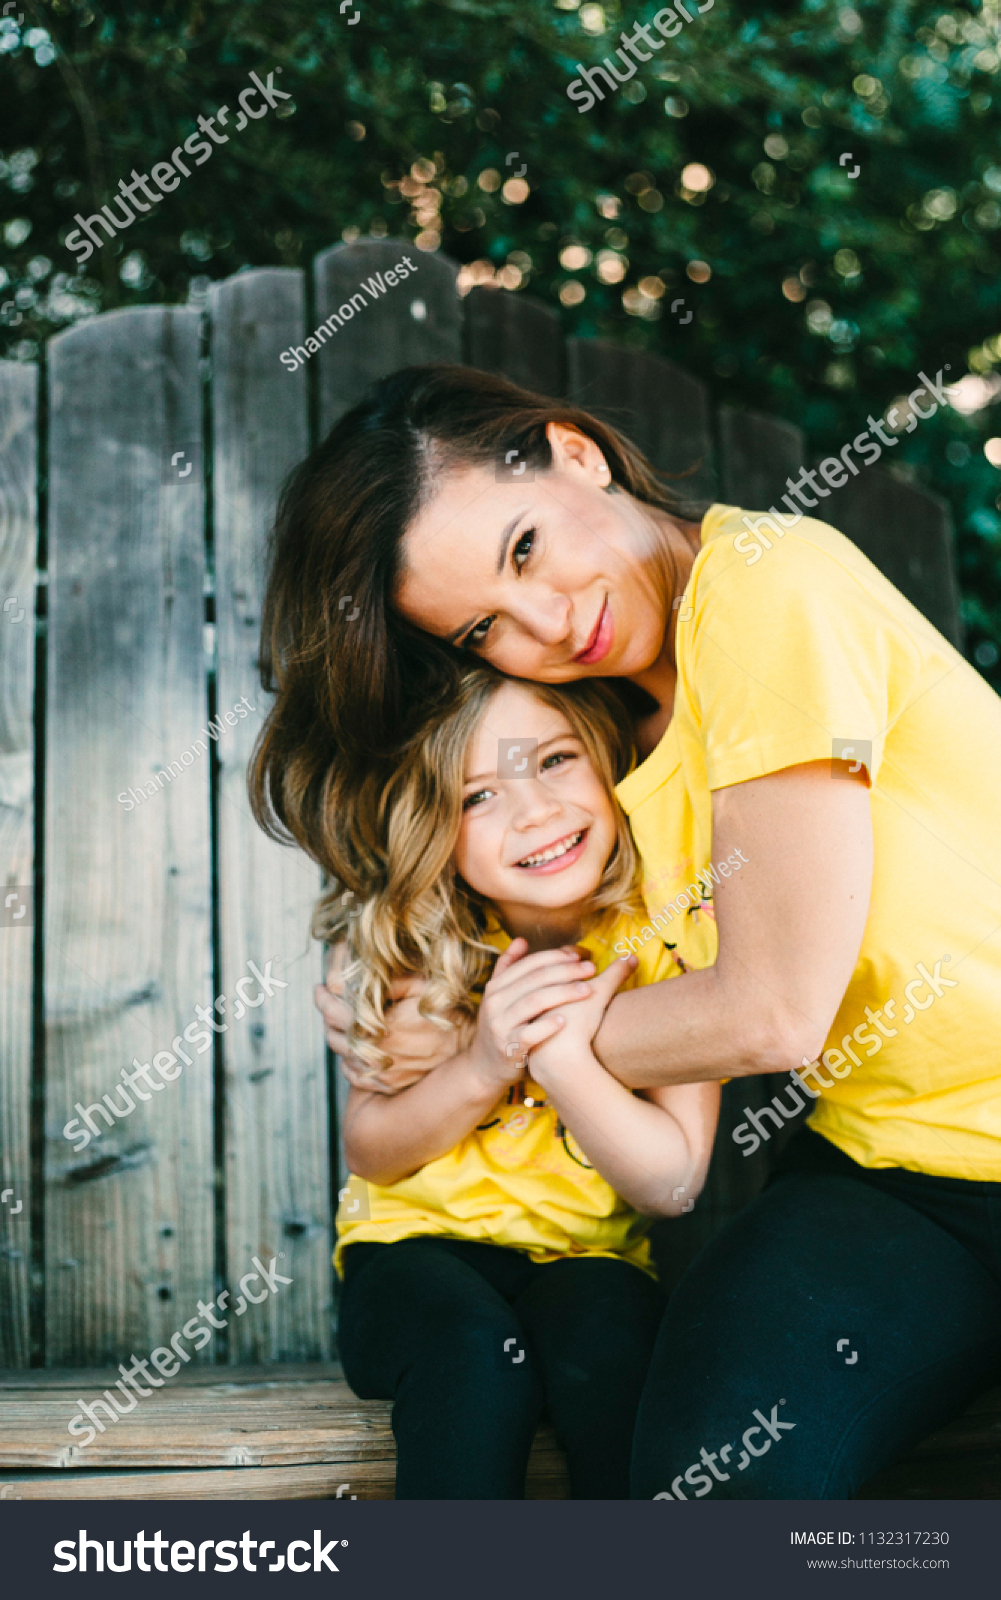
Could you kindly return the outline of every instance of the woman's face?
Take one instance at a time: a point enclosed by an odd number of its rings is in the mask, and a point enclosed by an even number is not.
[[[664,652],[671,602],[663,560],[664,540],[651,511],[624,492],[606,493],[610,475],[599,446],[572,428],[552,423],[546,431],[553,451],[553,469],[521,477],[499,474],[491,467],[456,468],[441,474],[437,492],[405,534],[403,573],[396,597],[397,610],[424,631],[474,652],[511,677],[559,683],[585,677],[632,676],[646,671]]]
[[[615,804],[566,718],[518,683],[503,684],[491,700],[465,755],[462,824],[453,857],[456,870],[473,889],[493,902],[508,925],[527,916],[585,905],[598,887],[617,840]]]

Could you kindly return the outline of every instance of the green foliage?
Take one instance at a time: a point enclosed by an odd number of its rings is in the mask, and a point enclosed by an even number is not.
[[[918,371],[979,378],[985,402],[1001,382],[1001,138],[997,0],[951,8],[902,0],[778,0],[749,9],[719,0],[690,22],[613,94],[583,113],[565,92],[582,64],[591,69],[657,7],[642,3],[573,5],[572,0],[354,0],[342,15],[335,0],[195,0],[147,9],[123,0],[20,0],[0,33],[4,304],[0,325],[7,354],[31,360],[45,336],[83,315],[122,304],[199,299],[209,280],[251,265],[307,263],[316,251],[357,231],[413,237],[471,267],[464,280],[491,278],[559,305],[568,332],[609,337],[664,353],[709,380],[717,397],[784,414],[807,428],[813,451],[837,450],[918,383]],[[1001,635],[1001,480],[982,448],[1001,428],[992,403],[966,415],[952,408],[900,438],[894,468],[948,496],[954,508],[970,652],[994,682]],[[133,171],[147,172],[249,82],[278,68],[291,100],[231,137],[177,189],[77,271],[64,242],[75,212],[93,213]]]

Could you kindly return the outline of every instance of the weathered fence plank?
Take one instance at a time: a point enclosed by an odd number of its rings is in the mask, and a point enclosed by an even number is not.
[[[794,1122],[750,1155],[732,1140],[733,1128],[745,1119],[748,1109],[756,1112],[784,1087],[786,1079],[766,1075],[736,1079],[724,1087],[718,1135],[708,1179],[698,1206],[706,1209],[706,1229],[700,1239],[697,1227],[690,1230],[691,1237],[678,1236],[686,1260],[764,1187],[773,1158],[797,1128]],[[764,509],[786,492],[786,477],[797,473],[805,460],[803,432],[793,425],[772,416],[721,406],[717,416],[720,453],[720,494],[725,503]]]
[[[30,1129],[32,1041],[33,902],[32,877],[33,777],[32,701],[34,672],[35,610],[37,368],[30,364],[0,362],[0,865],[4,899],[0,903],[0,1053],[0,1313],[0,1366],[25,1367],[29,1362],[28,1292],[31,1236]]]
[[[954,557],[951,513],[946,502],[926,491],[906,483],[884,468],[875,467],[862,471],[824,501],[818,514],[852,539],[889,580],[960,650],[964,642]]]
[[[699,379],[674,363],[648,353],[600,339],[573,338],[567,341],[568,396],[603,420],[620,429],[666,474],[681,474],[671,486],[682,500],[708,500],[716,494],[708,389]]]
[[[787,490],[786,479],[798,473],[805,461],[804,437],[800,429],[778,418],[722,405],[717,414],[720,451],[720,496],[725,503],[753,509],[766,508],[778,500]]]
[[[203,508],[197,312],[146,307],[99,317],[61,334],[50,343],[50,513],[45,916],[45,999],[47,1034],[47,1363],[100,1362],[164,1343],[213,1288],[212,1055],[180,1042],[193,1064],[184,1066],[171,1046],[213,998],[210,929],[209,772],[203,651]],[[76,1118],[108,1094],[123,1116],[90,1112],[94,1132],[78,1154],[61,1130]],[[131,1113],[121,1074],[134,1060],[182,1075],[164,1084],[154,1070]]]
[[[564,341],[558,313],[542,302],[520,293],[477,286],[470,291],[463,303],[464,361],[470,366],[505,377],[529,390],[557,397],[564,395],[566,382]]]
[[[407,252],[417,271],[373,304],[359,285],[401,259],[406,248],[404,242],[385,240],[335,247],[318,255],[314,261],[316,325],[358,292],[368,304],[357,320],[339,329],[314,358],[318,367],[319,433],[322,439],[341,415],[360,400],[371,383],[404,365],[436,360],[460,362],[462,358],[460,305],[455,286],[458,268],[447,258],[424,254],[412,248]],[[347,1087],[339,1070],[334,1077],[339,1127],[346,1102]],[[345,1172],[340,1135],[338,1141],[338,1182]]]
[[[281,349],[301,339],[304,322],[303,276],[297,269],[264,269],[233,277],[216,286],[212,295],[213,477],[217,647],[216,706],[236,723],[219,737],[218,844],[222,992],[232,996],[251,959],[288,986],[238,1019],[230,1015],[225,1040],[227,1263],[233,1289],[256,1256],[279,1259],[279,1271],[294,1282],[230,1324],[231,1361],[321,1360],[330,1352],[332,1301],[330,1159],[324,1043],[311,988],[322,976],[321,950],[309,938],[310,913],[320,890],[320,871],[299,851],[267,841],[250,814],[245,772],[267,709],[256,672],[265,571],[265,543],[281,480],[308,449],[306,373],[280,364]],[[245,699],[243,718],[232,709]]]
[[[429,361],[462,361],[460,310],[455,284],[458,269],[448,258],[424,253],[402,240],[370,241],[332,247],[315,258],[315,327],[347,307],[351,312],[314,357],[319,367],[319,424],[322,437],[343,413],[357,402],[371,382],[401,367]],[[381,294],[375,283],[371,295],[363,286],[406,257],[413,263],[414,272]]]
[[[575,401],[625,433],[664,473],[693,472],[670,485],[683,501],[712,498],[714,485],[708,392],[702,382],[669,361],[605,341],[577,338],[568,341],[568,394]],[[717,1154],[703,1193],[691,1214],[653,1226],[653,1249],[664,1288],[671,1289],[685,1268],[729,1214],[725,1201],[725,1183],[718,1174],[730,1163],[730,1152]]]

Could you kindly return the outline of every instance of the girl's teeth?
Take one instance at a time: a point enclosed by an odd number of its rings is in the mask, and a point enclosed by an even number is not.
[[[551,860],[559,858],[577,845],[582,837],[583,829],[564,842],[547,851],[524,858],[518,865],[525,866],[531,866],[543,864]]]

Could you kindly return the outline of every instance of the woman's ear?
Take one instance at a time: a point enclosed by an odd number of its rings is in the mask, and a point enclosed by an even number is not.
[[[564,471],[578,469],[599,487],[605,487],[609,482],[611,473],[602,451],[595,441],[572,425],[551,421],[546,425],[546,436],[551,448],[554,469]]]

